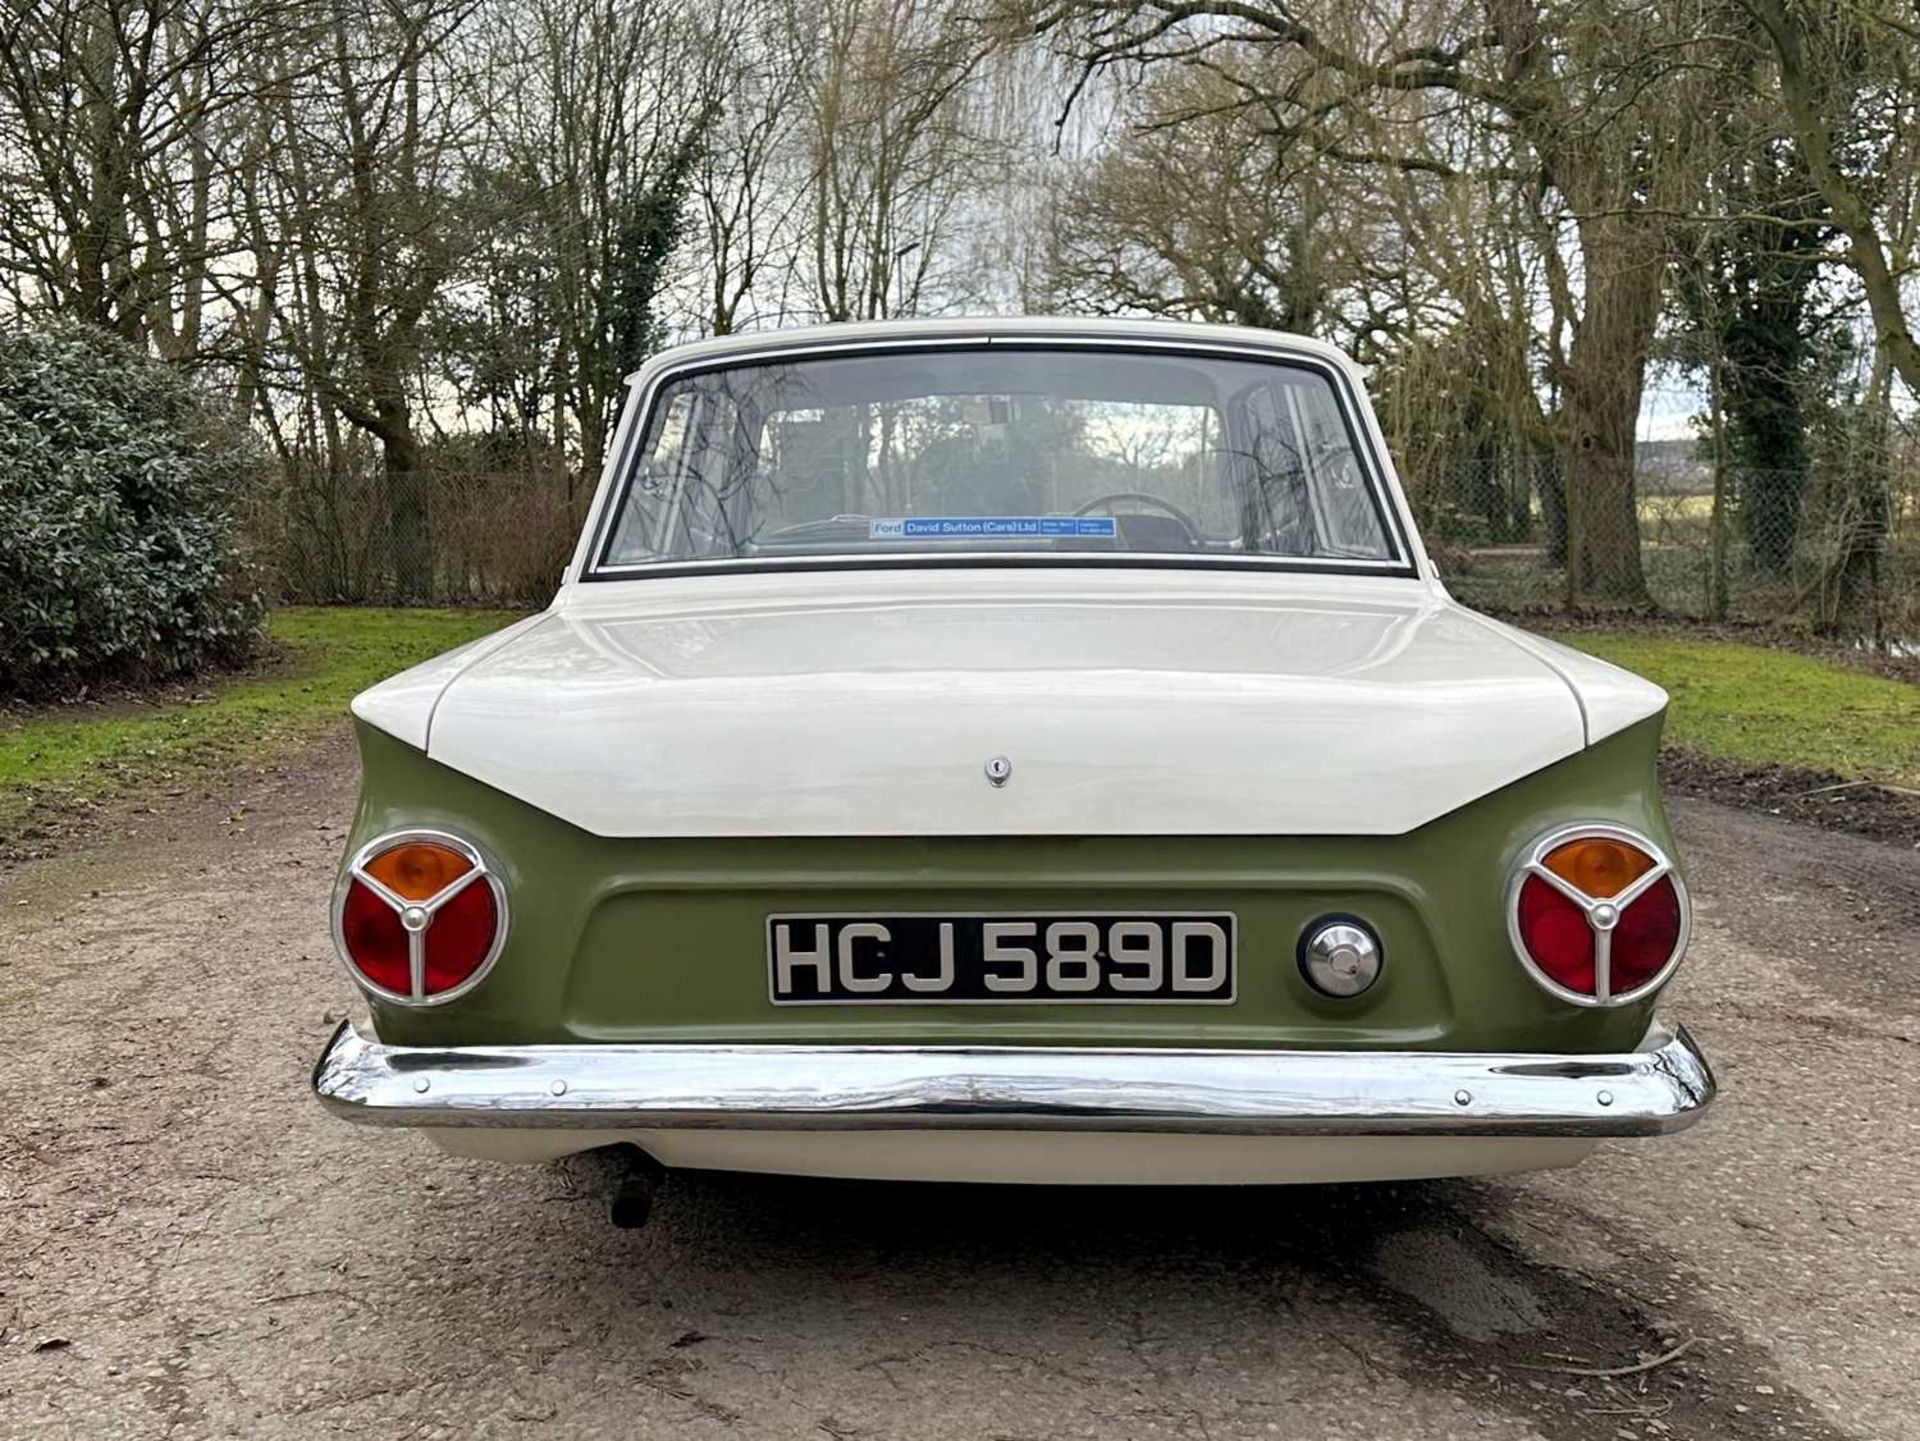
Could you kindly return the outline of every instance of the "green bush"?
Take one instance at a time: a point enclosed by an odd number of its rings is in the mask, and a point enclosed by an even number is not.
[[[144,356],[109,333],[73,324],[31,329],[0,325],[0,693],[42,692],[100,678],[154,679],[245,659],[262,633],[263,607],[240,543],[239,502],[259,463],[254,443],[191,379]]]

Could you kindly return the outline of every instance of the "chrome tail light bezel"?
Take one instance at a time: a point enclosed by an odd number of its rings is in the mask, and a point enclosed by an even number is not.
[[[483,849],[460,835],[432,828],[410,828],[383,833],[358,848],[336,882],[331,908],[332,939],[339,958],[361,990],[399,1006],[418,1007],[440,1006],[468,994],[484,980],[503,951],[510,924],[507,890]],[[344,929],[345,908],[351,886],[358,881],[401,916],[415,906],[426,914],[426,924],[417,929],[408,927],[410,994],[379,986],[356,965],[346,944]],[[435,914],[457,895],[473,884],[486,884],[491,890],[496,922],[491,943],[474,971],[456,986],[429,995],[425,990],[425,936]],[[400,846],[413,843],[439,845],[454,851],[470,863],[471,869],[424,901],[411,901],[395,893],[365,869],[377,857]]]
[[[1593,1009],[1609,1009],[1634,1004],[1654,995],[1670,978],[1687,951],[1691,929],[1691,903],[1683,878],[1671,857],[1646,834],[1618,824],[1594,822],[1563,825],[1541,834],[1523,851],[1508,882],[1505,905],[1508,936],[1516,958],[1532,980],[1545,991],[1568,1004]],[[1595,994],[1587,995],[1559,984],[1540,967],[1527,947],[1520,925],[1521,890],[1529,877],[1537,877],[1581,909],[1594,936]],[[1646,981],[1624,992],[1614,993],[1610,985],[1611,938],[1618,919],[1629,906],[1662,878],[1669,878],[1675,894],[1679,923],[1675,942],[1668,957]],[[1612,840],[1632,846],[1653,860],[1654,866],[1614,897],[1590,897],[1543,864],[1546,856],[1567,843],[1584,839]],[[1615,920],[1600,925],[1595,914],[1609,908]]]

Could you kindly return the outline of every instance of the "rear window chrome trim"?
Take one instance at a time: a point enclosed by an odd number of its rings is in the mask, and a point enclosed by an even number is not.
[[[1412,545],[1379,456],[1360,418],[1365,413],[1348,373],[1320,356],[1256,344],[1172,341],[1149,338],[995,335],[910,340],[815,341],[666,366],[650,378],[638,405],[639,419],[617,461],[618,468],[597,517],[582,582],[634,581],[674,576],[836,570],[1070,567],[1240,571],[1265,570],[1312,574],[1352,574],[1420,579]],[[1254,360],[1313,371],[1330,382],[1351,447],[1364,466],[1370,500],[1394,555],[1385,559],[1270,556],[1197,556],[1175,552],[1124,554],[1043,553],[975,551],[963,554],[908,551],[869,556],[849,551],[814,556],[744,557],[608,564],[615,526],[633,481],[635,459],[653,429],[661,396],[669,384],[692,377],[791,359],[996,350],[1098,350]]]
[[[668,576],[836,570],[1022,568],[1066,568],[1174,570],[1279,571],[1294,574],[1351,574],[1416,579],[1413,569],[1401,562],[1280,557],[1260,558],[1183,556],[1177,553],[1143,553],[1130,555],[1030,554],[1011,552],[946,555],[924,552],[900,552],[871,557],[839,553],[814,557],[736,558],[702,561],[661,561],[598,569],[581,578],[588,582],[621,582]]]

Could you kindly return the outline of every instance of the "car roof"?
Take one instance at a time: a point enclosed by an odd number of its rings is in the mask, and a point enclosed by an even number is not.
[[[829,346],[918,341],[1103,339],[1119,343],[1138,341],[1273,351],[1280,355],[1305,355],[1340,367],[1358,383],[1365,381],[1362,371],[1343,351],[1319,339],[1268,329],[1171,320],[1050,316],[975,316],[850,322],[753,331],[686,343],[661,352],[627,378],[632,385],[661,369],[706,360]]]
[[[1360,401],[1356,419],[1370,439],[1384,488],[1382,499],[1394,512],[1417,573],[1430,584],[1439,584],[1376,418],[1365,402],[1367,372],[1340,349],[1319,339],[1270,329],[1160,319],[1053,316],[972,316],[853,322],[753,331],[684,344],[659,352],[626,379],[639,392],[659,377],[707,362],[758,357],[900,343],[1104,341],[1120,346],[1132,343],[1311,359],[1344,375]],[[568,575],[584,573],[593,541],[617,482],[618,447],[609,451]]]

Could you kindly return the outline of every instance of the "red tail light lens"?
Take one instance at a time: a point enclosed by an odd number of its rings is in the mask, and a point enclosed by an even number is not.
[[[352,860],[334,906],[337,947],[363,986],[391,1001],[426,1006],[450,1000],[477,984],[498,955],[506,932],[506,897],[503,885],[476,848],[460,838],[437,832],[405,832],[384,836],[361,849]]]
[[[1614,991],[1629,992],[1644,986],[1660,972],[1679,944],[1682,927],[1681,903],[1671,875],[1663,876],[1624,909],[1611,937],[1611,981]]]
[[[1529,875],[1522,885],[1518,912],[1520,932],[1527,955],[1558,985],[1587,996],[1595,994],[1595,934],[1582,907],[1539,877]]]
[[[498,909],[490,890],[485,885],[468,885],[455,894],[435,915],[424,936],[425,991],[431,996],[455,989],[472,977],[489,954],[497,931]]]
[[[1511,892],[1509,922],[1514,947],[1533,978],[1552,994],[1578,1005],[1609,1006],[1636,1001],[1664,982],[1684,951],[1687,929],[1685,893],[1669,860],[1648,839],[1615,826],[1569,827],[1539,839],[1523,858]]]
[[[383,990],[405,994],[410,990],[410,942],[397,910],[356,877],[349,884],[341,915],[341,943],[348,960],[369,982]]]

